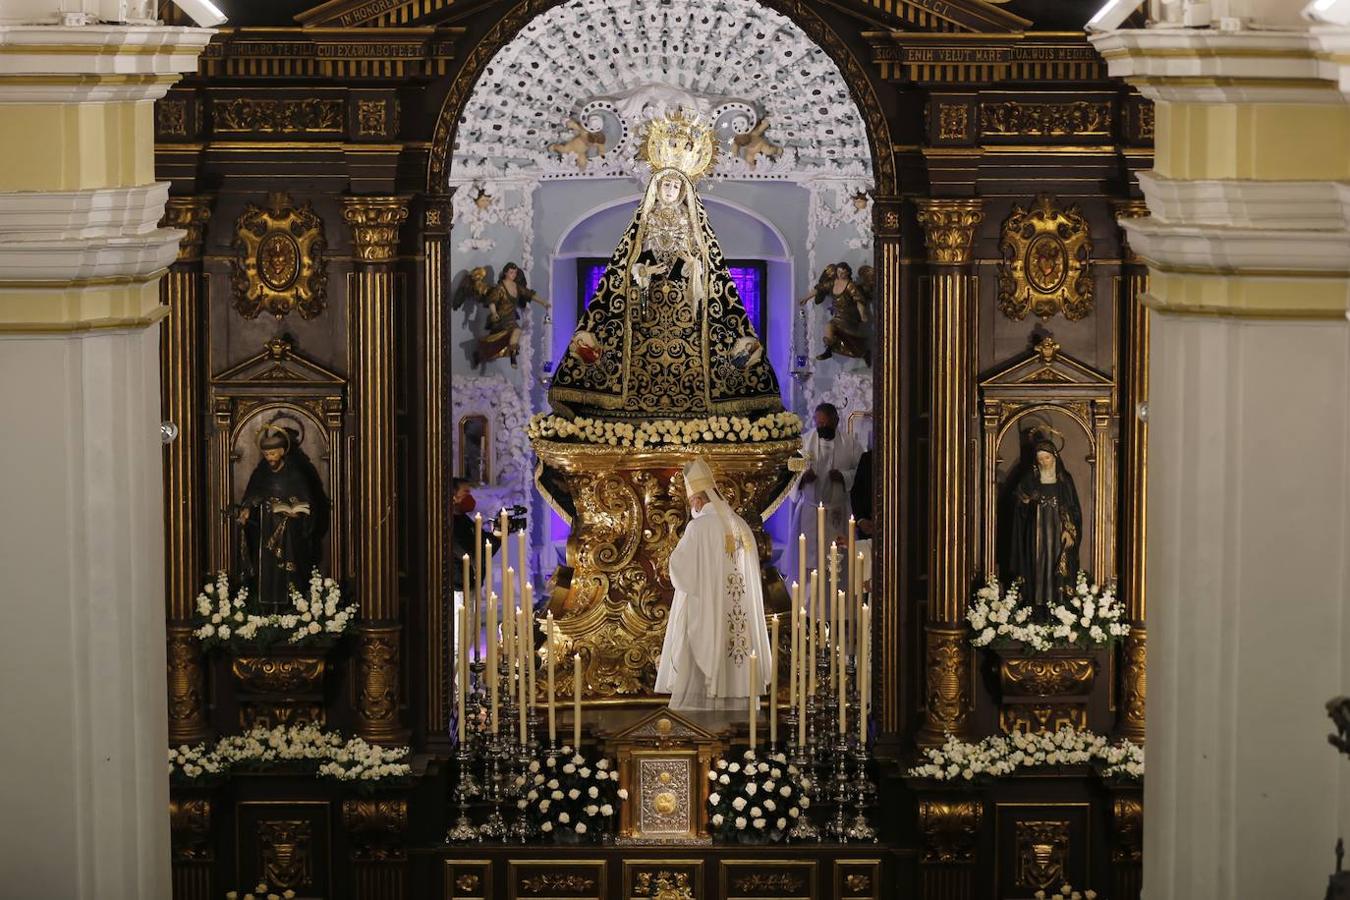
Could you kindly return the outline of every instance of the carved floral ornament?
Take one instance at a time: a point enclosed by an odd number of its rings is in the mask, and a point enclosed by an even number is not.
[[[280,320],[296,309],[305,320],[315,318],[325,309],[327,278],[326,243],[322,221],[307,202],[298,207],[287,192],[269,193],[264,207],[247,204],[236,224],[231,279],[235,308],[243,317],[251,319],[266,311]]]
[[[1027,209],[1017,205],[1003,225],[1000,246],[1004,258],[999,267],[998,288],[999,309],[1010,319],[1021,320],[1030,312],[1044,319],[1061,312],[1070,321],[1081,320],[1093,311],[1092,246],[1087,222],[1076,206],[1060,207],[1051,195],[1041,193]]]

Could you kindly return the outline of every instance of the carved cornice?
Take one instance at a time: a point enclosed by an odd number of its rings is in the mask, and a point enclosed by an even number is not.
[[[1105,62],[1082,35],[1049,34],[1039,35],[1017,32],[972,34],[930,33],[897,30],[866,32],[862,35],[872,48],[872,60],[883,80],[911,82],[921,84],[986,84],[1022,81],[1105,81],[1107,75]]]
[[[390,262],[394,257],[398,248],[400,226],[409,216],[408,196],[360,196],[356,197],[344,197],[343,217],[352,230],[354,248],[357,259],[364,263],[377,264]]]
[[[463,28],[385,27],[377,29],[308,30],[299,28],[219,29],[203,53],[198,75],[206,79],[232,78],[285,79],[315,77],[402,80],[412,77],[447,76],[458,38],[465,32]]]
[[[206,226],[211,216],[212,196],[170,196],[166,202],[164,216],[161,222],[162,227],[184,229],[187,233],[180,239],[177,263],[195,262],[201,259]]]
[[[947,265],[957,265],[971,262],[974,233],[983,219],[982,201],[977,199],[922,199],[917,201],[919,223],[924,229],[924,239],[929,262]]]

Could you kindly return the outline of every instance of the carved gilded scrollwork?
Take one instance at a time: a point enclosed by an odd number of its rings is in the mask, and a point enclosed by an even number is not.
[[[1112,108],[1110,100],[1036,103],[1009,101],[980,104],[980,131],[984,136],[1070,136],[1081,137],[1110,135],[1112,123]]]
[[[1087,708],[1085,704],[1022,703],[1014,705],[1005,705],[1000,708],[999,721],[1001,731],[1008,734],[1019,733],[1053,733],[1066,727],[1082,730],[1087,728]]]
[[[326,668],[323,655],[241,656],[233,658],[231,666],[232,674],[242,688],[251,691],[276,694],[307,693],[319,690]]]
[[[322,221],[308,202],[297,207],[289,194],[282,192],[268,193],[265,207],[248,204],[236,222],[231,282],[236,310],[245,318],[251,319],[266,311],[280,320],[294,310],[307,320],[318,316],[326,306],[327,268],[327,247]]]
[[[1041,193],[1028,209],[1017,205],[1003,225],[1000,246],[1003,257],[999,270],[998,308],[1010,319],[1021,320],[1030,312],[1043,319],[1061,312],[1070,321],[1080,320],[1092,312],[1094,301],[1092,270],[1092,245],[1086,220],[1075,205],[1060,208],[1052,196]]]
[[[466,893],[474,893],[478,890],[481,880],[479,875],[469,873],[465,873],[458,876],[455,881],[456,888],[459,892]]]
[[[190,626],[171,623],[168,627],[167,666],[169,712],[169,739],[171,744],[195,743],[206,739],[209,729],[206,715],[205,680],[200,645]]]
[[[542,873],[538,875],[521,879],[520,885],[525,895],[554,895],[560,893],[571,894],[595,890],[596,884],[595,879],[574,873]]]
[[[283,889],[299,887],[313,882],[313,838],[311,822],[302,820],[264,820],[257,823],[259,870],[263,879],[271,886]]]
[[[803,876],[795,872],[780,871],[778,872],[759,872],[741,876],[734,881],[734,888],[742,894],[751,895],[784,896],[801,892],[804,888],[805,882]]]
[[[1141,743],[1145,735],[1147,680],[1147,633],[1144,626],[1135,624],[1124,641],[1124,659],[1120,725],[1119,732],[1122,736]]]
[[[407,854],[403,842],[408,826],[408,800],[401,798],[361,798],[344,800],[342,804],[342,821],[351,838],[353,859],[365,862],[393,861],[406,859]]]
[[[1091,692],[1096,670],[1095,660],[1090,656],[1058,656],[1050,657],[1037,655],[1024,657],[1001,657],[999,673],[1005,695],[1010,693],[1043,697],[1071,694],[1086,694]]]
[[[926,653],[925,666],[925,693],[926,717],[917,739],[920,746],[937,746],[944,742],[947,735],[963,736],[969,728],[971,665],[971,653],[966,629],[929,626],[925,630]]]
[[[559,629],[582,656],[586,697],[594,698],[640,695],[651,692],[673,591],[667,565],[688,514],[678,471],[691,455],[677,452],[642,452],[539,440],[534,448],[551,475],[539,485],[553,507],[574,525],[567,547],[567,566],[560,571],[550,601]],[[735,446],[703,448],[718,475],[719,489],[729,504],[747,519],[763,543],[762,520],[781,500],[789,483],[781,478],[786,461],[800,445],[794,440],[746,448]],[[571,685],[564,680],[559,695],[570,695]]]
[[[963,264],[971,262],[974,235],[984,216],[980,200],[925,199],[918,201],[918,220],[924,229],[924,237],[929,261],[941,264]]]
[[[362,737],[377,743],[397,743],[403,736],[398,716],[399,682],[400,628],[396,626],[378,626],[362,625],[358,629],[357,668],[356,677],[358,730]]]
[[[1113,799],[1112,818],[1114,829],[1114,842],[1112,850],[1112,860],[1119,863],[1138,863],[1142,862],[1143,808],[1142,799],[1138,796],[1118,796]]]
[[[214,857],[210,838],[212,807],[211,800],[206,798],[170,799],[170,818],[172,853],[175,861],[208,861]]]
[[[919,802],[919,823],[923,841],[922,863],[973,863],[983,816],[983,803],[977,799],[924,799]]]
[[[344,103],[342,99],[308,98],[281,99],[238,97],[214,102],[211,109],[213,131],[224,134],[252,134],[341,133],[344,129]]]
[[[206,226],[211,216],[211,196],[170,196],[166,202],[164,216],[160,223],[163,227],[183,229],[187,232],[180,242],[177,262],[191,262],[200,260],[203,246]]]
[[[674,872],[665,869],[656,871],[643,871],[637,874],[634,886],[634,894],[641,897],[647,897],[653,900],[695,900],[689,872]]]
[[[963,104],[940,104],[938,106],[938,124],[939,132],[938,136],[940,140],[965,140],[968,135],[968,116],[967,107]]]
[[[1016,882],[1018,886],[1033,889],[1047,889],[1062,884],[1066,879],[1070,845],[1070,822],[1066,820],[1041,821],[1023,820],[1016,822],[1015,835],[1015,862]]]

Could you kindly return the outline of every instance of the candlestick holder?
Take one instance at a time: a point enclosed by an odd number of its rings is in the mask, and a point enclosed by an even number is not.
[[[847,810],[849,800],[847,740],[845,734],[838,734],[833,744],[833,775],[830,796],[834,808],[832,816],[824,831],[828,838],[839,843],[847,842],[848,819]]]
[[[502,754],[505,742],[500,734],[488,734],[485,750],[485,764],[486,768],[485,783],[485,798],[489,804],[490,810],[487,821],[479,829],[482,838],[496,841],[505,839],[507,832],[507,826],[501,811],[503,799],[502,770]]]
[[[448,831],[445,838],[445,843],[464,843],[479,840],[479,831],[472,824],[468,816],[468,803],[469,797],[465,784],[472,757],[467,746],[462,741],[456,753],[456,760],[458,765],[457,782],[455,793],[458,815],[455,823]]]
[[[852,798],[855,814],[849,824],[846,833],[847,840],[857,842],[876,843],[878,839],[878,832],[869,822],[866,813],[867,808],[871,805],[875,790],[867,770],[868,759],[865,746],[859,742],[854,753],[855,773],[852,785]]]
[[[811,818],[811,807],[800,809],[792,828],[788,832],[787,837],[790,842],[805,843],[817,843],[820,838],[820,831]],[[798,777],[810,777],[809,770],[798,767]],[[807,791],[807,796],[811,796],[812,792],[816,789],[816,782],[814,778],[810,778],[811,786]]]
[[[781,751],[790,759],[796,759],[798,741],[797,737],[799,721],[796,705],[791,703],[784,714],[782,725],[786,729],[785,738],[782,742]]]
[[[526,799],[529,789],[529,769],[530,755],[523,747],[515,758],[515,773],[512,781],[513,790],[508,793],[510,800],[516,807],[516,813],[508,832],[507,839],[522,844],[527,843],[532,835],[532,830],[528,817],[528,808],[521,808],[518,801]]]

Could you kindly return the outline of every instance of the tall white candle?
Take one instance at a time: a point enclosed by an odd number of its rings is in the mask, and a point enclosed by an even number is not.
[[[546,616],[546,631],[547,677],[549,748],[556,747],[556,718],[555,659],[555,624],[551,610]]]
[[[497,597],[495,591],[489,590],[486,610],[487,626],[487,679],[490,708],[491,730],[494,735],[498,733],[499,723],[498,678],[498,647],[499,637],[497,627]]]
[[[536,689],[537,665],[537,657],[534,651],[535,639],[535,622],[533,608],[533,585],[527,582],[524,587],[524,599],[523,610],[525,614],[524,619],[526,626],[523,659],[527,676],[527,693],[530,709],[537,709],[537,693]]]
[[[797,583],[804,591],[807,586],[807,539],[805,533],[799,533],[798,551],[798,576]]]
[[[770,689],[769,697],[770,701],[770,736],[769,745],[772,750],[777,744],[777,698],[778,676],[779,638],[779,615],[773,615],[771,625]]]
[[[845,657],[846,646],[841,627],[839,636],[836,641],[837,650],[833,655],[837,664],[838,717],[838,732],[841,736],[846,733],[846,694],[847,678]],[[836,591],[836,611],[842,607],[844,596],[844,591]]]
[[[809,576],[809,606],[811,613],[808,628],[809,640],[807,644],[807,652],[805,661],[807,691],[809,696],[814,694],[816,690],[816,659],[819,637],[819,618],[816,600],[818,581],[818,572],[814,569]]]
[[[789,709],[796,709],[797,685],[798,647],[798,634],[800,627],[799,610],[801,586],[799,582],[793,582],[790,593],[792,606],[790,621],[790,658]]]
[[[573,714],[573,751],[578,755],[581,751],[581,734],[582,730],[581,701],[583,689],[581,661],[580,654],[576,653],[574,657]]]
[[[519,561],[518,570],[518,574],[520,578],[520,589],[519,594],[523,603],[525,592],[525,586],[529,581],[527,563],[527,539],[526,532],[523,528],[518,534],[518,555]]]
[[[816,570],[821,573],[821,578],[825,577],[827,571],[826,566],[827,562],[826,551],[826,513],[823,502],[819,502],[817,510],[817,542],[815,566]]]
[[[520,673],[518,677],[519,717],[519,738],[522,745],[528,740],[527,714],[529,705],[527,693],[528,687],[528,679],[527,672],[524,662],[524,648],[528,645],[526,626],[526,614],[524,609],[518,609],[517,614],[517,626],[518,638],[517,645],[521,652],[518,661],[520,668]]]
[[[865,555],[861,552],[857,552],[854,561],[855,582],[854,586],[853,605],[854,618],[856,623],[855,632],[856,645],[855,650],[855,658],[861,659],[863,637],[861,631],[861,614],[863,605],[862,576],[862,569]]]
[[[481,625],[480,610],[483,600],[482,578],[483,572],[483,521],[481,512],[475,514],[475,541],[474,546],[475,562],[473,570],[474,579],[472,593],[472,605],[471,630],[474,660],[482,660],[482,654],[480,646]]]
[[[805,746],[807,725],[807,672],[810,666],[804,664],[799,670],[797,687],[798,693],[798,742],[799,746]],[[807,647],[807,635],[804,631],[800,638],[803,649]],[[804,622],[806,618],[806,610],[804,606],[799,612]]]
[[[462,747],[465,739],[465,668],[464,664],[465,626],[464,618],[465,612],[461,604],[455,604],[454,624],[456,655],[456,674],[457,690],[456,694],[457,716],[457,740]]]
[[[868,640],[870,629],[870,606],[864,605],[861,610],[860,642],[861,640],[859,672],[859,695],[860,699],[858,712],[859,736],[860,746],[866,747],[870,681],[870,644]]]
[[[842,633],[839,621],[839,604],[837,599],[839,574],[839,560],[837,547],[832,541],[829,553],[829,583],[827,596],[829,609],[827,614],[834,642],[830,647],[830,685],[832,689],[836,687],[840,677],[837,664],[837,655],[834,651],[834,646],[842,642]]]
[[[757,718],[759,683],[758,678],[758,663],[756,654],[752,651],[749,656],[749,748],[752,753],[756,750],[757,738]]]

